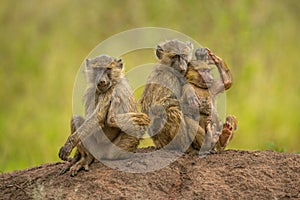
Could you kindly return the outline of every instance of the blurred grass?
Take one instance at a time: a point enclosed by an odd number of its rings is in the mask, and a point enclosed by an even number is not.
[[[69,134],[69,120],[72,113],[72,88],[78,68],[90,51],[100,42],[114,34],[136,27],[154,26],[174,29],[190,36],[204,46],[207,46],[226,61],[232,72],[234,79],[234,85],[227,93],[227,113],[237,115],[239,122],[239,129],[231,143],[229,148],[248,149],[265,149],[268,144],[276,143],[276,147],[291,152],[300,151],[299,143],[300,139],[300,115],[298,110],[300,106],[299,61],[299,52],[300,48],[299,31],[300,3],[296,0],[279,1],[265,0],[249,0],[181,1],[177,0],[149,1],[77,1],[62,0],[44,1],[5,0],[0,3],[0,82],[1,86],[0,95],[0,171],[10,171],[49,162],[58,161],[57,152]],[[134,66],[128,57],[127,66]],[[146,62],[143,57],[138,62]]]

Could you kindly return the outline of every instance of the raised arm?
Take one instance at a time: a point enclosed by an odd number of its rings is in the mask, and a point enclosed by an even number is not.
[[[206,49],[208,54],[211,58],[215,64],[220,74],[221,80],[216,81],[214,85],[213,86],[212,91],[214,94],[218,94],[219,93],[224,92],[224,90],[228,90],[232,85],[232,76],[229,69],[226,64],[222,59],[218,57],[214,54],[207,48]]]

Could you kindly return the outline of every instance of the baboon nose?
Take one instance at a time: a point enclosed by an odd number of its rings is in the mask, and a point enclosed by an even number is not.
[[[98,87],[103,86],[106,84],[106,81],[100,81],[97,85]]]

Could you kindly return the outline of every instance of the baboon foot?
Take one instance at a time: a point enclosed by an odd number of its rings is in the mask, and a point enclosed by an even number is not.
[[[232,139],[234,131],[237,129],[237,121],[235,117],[233,116],[227,116],[226,119],[225,123],[223,124],[223,128],[221,132],[220,138],[219,139],[221,147],[224,148],[228,145],[229,141]]]
[[[73,177],[77,175],[79,171],[83,169],[85,171],[89,171],[89,167],[92,162],[93,161],[88,161],[87,162],[88,158],[85,159],[80,161],[73,165],[70,169],[71,176]]]
[[[217,152],[217,151],[213,149],[208,151],[203,152],[199,152],[199,157],[204,157],[208,155],[216,154]]]

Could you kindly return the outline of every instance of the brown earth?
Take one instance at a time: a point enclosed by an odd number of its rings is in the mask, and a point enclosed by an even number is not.
[[[130,173],[112,169],[99,162],[93,163],[89,172],[81,171],[76,177],[71,177],[69,172],[63,175],[58,175],[59,171],[67,165],[62,162],[41,165],[33,168],[0,174],[0,199],[300,199],[300,154],[282,153],[270,151],[246,151],[228,150],[220,153],[203,157],[184,155],[169,165],[161,169],[154,172],[140,173]],[[156,165],[169,159],[168,154],[173,156],[177,152],[165,152],[160,155],[151,154],[152,148],[138,150],[144,155],[148,155],[147,160],[142,156],[136,160],[113,161],[115,165],[126,166],[134,170],[145,166],[149,163]]]

